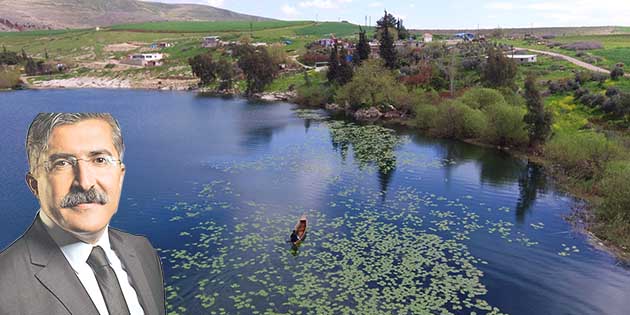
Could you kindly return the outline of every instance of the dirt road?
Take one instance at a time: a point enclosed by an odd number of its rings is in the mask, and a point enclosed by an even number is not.
[[[534,49],[514,47],[514,49],[519,50],[525,50],[537,53],[551,56],[561,58],[574,64],[578,66],[586,69],[591,71],[604,73],[606,74],[610,74],[609,70],[599,67],[593,65],[569,56],[553,52],[538,50]]]

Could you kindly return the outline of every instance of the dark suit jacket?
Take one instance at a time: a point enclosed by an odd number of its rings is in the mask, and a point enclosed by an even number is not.
[[[43,222],[38,217],[25,234],[0,254],[0,315],[35,314],[61,314],[98,315],[98,311],[70,265],[60,249],[45,229]],[[145,237],[136,236],[116,230],[109,227],[110,242],[132,280],[134,288],[145,313],[149,315],[165,313],[163,278],[159,256]]]

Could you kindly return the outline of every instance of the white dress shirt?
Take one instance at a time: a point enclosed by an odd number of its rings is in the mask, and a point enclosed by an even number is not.
[[[107,228],[99,240],[94,244],[85,243],[77,239],[61,228],[53,221],[40,209],[39,215],[49,234],[59,247],[76,274],[98,311],[100,315],[109,315],[105,302],[92,268],[87,264],[87,260],[91,252],[93,247],[98,246],[102,247],[112,268],[117,276],[124,297],[131,315],[143,315],[144,312],[139,302],[137,294],[135,290],[131,285],[132,281],[128,276],[124,266],[115,252],[111,247]]]

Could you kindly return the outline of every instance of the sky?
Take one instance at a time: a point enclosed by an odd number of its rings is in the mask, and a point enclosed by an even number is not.
[[[630,26],[630,0],[522,0],[518,1],[506,0],[471,0],[465,1],[443,0],[413,0],[407,1],[361,0],[207,0],[148,0],[154,2],[177,3],[192,3],[209,5],[247,14],[285,20],[348,21],[363,25],[366,19],[374,24],[383,14],[384,9],[403,20],[406,28],[417,29],[495,28],[530,27],[585,26]]]

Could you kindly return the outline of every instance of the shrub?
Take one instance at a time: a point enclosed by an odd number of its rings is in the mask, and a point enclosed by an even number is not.
[[[559,134],[546,144],[545,149],[546,155],[567,174],[580,179],[588,180],[601,175],[608,162],[615,159],[621,152],[619,146],[614,142],[609,140],[602,134],[588,131],[572,134]]]
[[[624,69],[622,66],[618,65],[617,65],[611,70],[610,75],[611,79],[614,80],[619,80],[617,79],[624,76]]]
[[[298,86],[296,98],[294,100],[295,103],[306,106],[313,107],[320,107],[328,103],[331,97],[331,89],[323,85],[315,84],[309,85],[303,85],[299,87]]]
[[[16,72],[8,69],[4,69],[0,67],[0,89],[7,89],[15,87],[19,85],[20,81],[20,77],[19,73]]]
[[[525,99],[517,92],[509,88],[499,88],[498,90],[503,96],[507,104],[514,106],[524,106],[525,104]]]
[[[491,106],[498,104],[505,104],[506,102],[502,94],[498,91],[494,89],[484,88],[473,88],[460,97],[459,100],[468,106],[474,109],[478,109],[483,110]]]
[[[384,68],[378,60],[366,60],[357,69],[351,81],[339,89],[336,96],[336,101],[343,105],[347,104],[354,110],[361,108],[366,108],[376,106],[391,105],[395,104],[394,96],[399,95],[404,88],[402,85],[398,84],[392,72]]]
[[[460,139],[477,138],[482,134],[487,122],[486,118],[482,111],[471,108],[461,102],[457,101],[446,101],[439,106],[435,120],[435,125],[432,131],[435,135],[442,137]]]
[[[491,106],[486,109],[487,125],[483,133],[483,139],[489,143],[505,146],[507,145],[514,146],[523,146],[528,144],[528,135],[523,118],[526,112],[524,108],[508,105],[504,103]]]
[[[620,117],[630,113],[630,93],[625,93],[621,92],[610,97],[605,101],[601,107],[602,111],[615,116]]]
[[[596,108],[602,106],[606,100],[606,98],[604,95],[591,93],[588,93],[581,95],[578,100],[581,103],[587,106],[592,108]]]
[[[435,127],[435,122],[438,111],[438,109],[436,106],[429,104],[419,104],[414,107],[415,117],[413,121],[414,126],[419,129],[424,130],[428,130]]]
[[[612,97],[619,94],[620,92],[619,88],[615,87],[608,87],[606,90],[605,95],[608,97]]]
[[[630,188],[630,162],[626,161],[616,161],[611,163],[607,166],[602,180],[600,184],[600,191],[603,196],[602,202],[596,212],[599,218],[608,221],[614,221],[619,220],[626,223],[630,223]]]
[[[569,50],[576,50],[574,51],[581,50],[585,50],[602,49],[603,47],[601,43],[597,42],[590,42],[586,41],[584,42],[576,42],[568,44],[561,46],[561,48]]]

